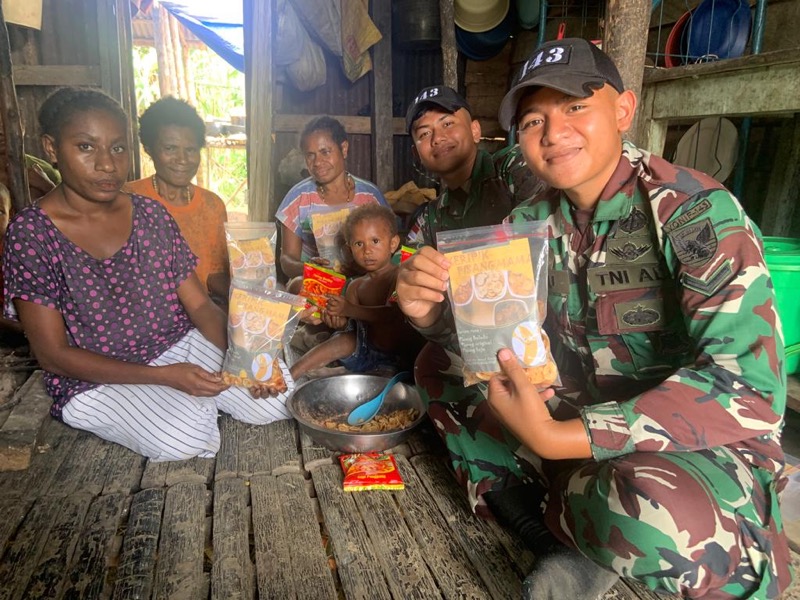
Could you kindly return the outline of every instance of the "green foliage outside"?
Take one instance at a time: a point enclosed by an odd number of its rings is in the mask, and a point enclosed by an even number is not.
[[[204,120],[230,121],[232,115],[245,115],[245,87],[244,74],[237,71],[210,49],[190,49],[188,67],[193,70],[189,75],[189,80],[194,82],[197,111]],[[247,185],[246,152],[244,147],[217,147],[209,145],[205,149],[199,175],[205,187],[215,192],[226,202],[229,214],[233,212],[247,213]],[[134,70],[136,82],[137,113],[141,114],[149,105],[160,97],[156,50],[152,47],[136,46],[133,53]],[[154,172],[152,163],[142,148],[142,174],[147,175]]]

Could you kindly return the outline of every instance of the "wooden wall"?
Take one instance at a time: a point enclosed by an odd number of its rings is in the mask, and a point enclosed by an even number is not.
[[[72,85],[98,87],[119,100],[130,114],[130,107],[135,106],[132,83],[132,56],[130,50],[130,5],[128,0],[43,0],[42,31],[8,24],[15,84],[25,135],[25,152],[44,158],[39,140],[40,136],[37,120],[38,108],[49,93],[61,86]]]
[[[9,25],[16,87],[25,134],[26,151],[42,157],[35,115],[44,97],[59,85],[90,85],[104,89],[122,102],[132,115],[134,108],[129,0],[44,0],[42,32]],[[351,153],[347,165],[356,176],[372,179],[376,171],[372,119],[375,75],[374,71],[353,84],[346,80],[335,58],[326,53],[328,64],[327,85],[301,94],[279,78],[274,85],[272,134],[275,140],[271,160],[251,167],[276,173],[281,158],[297,144],[298,133],[309,118],[323,113],[344,117],[350,136]],[[781,114],[753,115],[753,130],[747,158],[748,174],[742,201],[758,222],[765,207],[800,201],[786,192],[790,186],[775,183],[777,169],[769,156],[779,163],[781,171],[797,171],[798,165],[777,150],[795,144],[788,136],[797,129],[795,112],[789,111]],[[410,143],[402,122],[408,102],[423,87],[443,81],[442,55],[438,49],[415,51],[393,46],[391,53],[392,116],[393,120],[391,187],[397,187],[411,179],[428,187],[432,182],[413,166]],[[473,106],[487,136],[504,136],[496,123],[496,108],[518,65],[526,58],[538,42],[538,30],[517,32],[500,54],[490,61],[474,62],[459,58],[459,77],[461,88]],[[551,11],[545,24],[547,40],[555,38],[559,24],[566,23],[566,36],[601,37],[603,1],[597,0],[550,2]],[[769,0],[763,51],[800,51],[795,33],[800,27],[800,0]],[[663,0],[654,12],[647,50],[658,52],[678,16],[700,1]],[[670,122],[659,147],[669,157],[674,143],[693,120],[676,118]],[[776,223],[775,215],[783,215],[781,231],[787,232],[785,222],[792,222],[789,234],[800,235],[800,211],[770,211],[765,220]],[[276,182],[271,205],[280,200],[283,191]],[[386,81],[387,73],[381,73],[379,79]],[[646,79],[644,87],[655,85]],[[741,116],[731,116],[739,124]]]
[[[373,163],[373,138],[369,119],[372,114],[371,102],[374,71],[353,83],[346,78],[338,61],[331,54],[326,54],[327,81],[325,85],[307,92],[300,92],[282,76],[276,81],[274,102],[275,110],[274,124],[275,140],[273,165],[277,165],[299,142],[299,134],[305,124],[315,116],[328,114],[340,118],[348,131],[349,141],[348,169],[356,176],[373,181],[375,170]],[[392,53],[392,115],[394,119],[395,134],[393,138],[393,163],[390,168],[392,185],[386,191],[400,187],[404,183],[413,179],[420,185],[430,186],[431,182],[413,170],[410,137],[406,135],[402,125],[398,120],[404,119],[408,104],[422,87],[442,82],[442,65],[440,52],[427,50],[416,52],[394,49]],[[278,202],[288,189],[276,181],[274,199]]]

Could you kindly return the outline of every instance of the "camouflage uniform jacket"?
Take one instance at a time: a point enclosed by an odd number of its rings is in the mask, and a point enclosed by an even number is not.
[[[436,199],[424,205],[409,233],[407,245],[418,248],[424,245],[436,246],[436,232],[498,224],[506,218],[513,207],[543,190],[544,186],[528,169],[517,145],[499,151],[494,157],[484,150],[478,150],[470,179],[464,187],[454,190],[445,189]]]
[[[578,242],[567,196],[553,189],[514,210],[511,219],[545,220],[549,223],[550,257],[547,324],[565,387],[572,384],[596,460],[634,452],[691,451],[725,445],[759,468],[779,473],[784,463],[779,438],[786,398],[783,339],[759,232],[735,198],[717,182],[700,172],[677,166],[625,142],[619,165],[603,192],[592,217],[589,249],[579,255],[574,250]]]

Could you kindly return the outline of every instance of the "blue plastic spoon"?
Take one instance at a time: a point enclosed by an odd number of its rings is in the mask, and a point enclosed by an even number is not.
[[[350,413],[347,419],[347,423],[352,426],[362,425],[373,419],[379,411],[388,392],[395,384],[402,380],[410,377],[410,372],[400,372],[390,379],[378,395],[353,409]]]

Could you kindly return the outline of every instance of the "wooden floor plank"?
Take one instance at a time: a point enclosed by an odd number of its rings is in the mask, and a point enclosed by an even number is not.
[[[340,467],[332,465],[319,465],[311,473],[319,502],[332,543],[338,574],[347,600],[362,599],[366,600],[391,599],[386,580],[379,565],[373,558],[376,552],[370,540],[353,497],[342,490],[342,477]]]
[[[239,422],[235,420],[229,415],[222,414],[219,422],[221,438],[221,445],[216,457],[215,476],[217,480],[228,477],[238,477],[238,451],[239,445],[238,436]]]
[[[10,415],[13,409],[13,407],[10,407],[6,408],[0,408],[0,427],[2,427],[3,426]]]
[[[425,419],[419,426],[414,429],[406,440],[411,452],[411,456],[415,456],[421,454],[436,454],[443,455],[446,451],[444,446],[437,434],[435,432],[432,425],[428,419]]]
[[[170,462],[155,462],[151,460],[147,460],[140,484],[142,489],[166,487],[166,481],[170,466]]]
[[[779,600],[800,600],[800,554],[790,549],[790,554],[791,566],[794,577],[793,583],[789,587],[780,597]]]
[[[113,600],[132,600],[147,599],[151,597],[163,511],[166,495],[166,488],[150,488],[137,493],[132,500],[127,529],[123,541],[113,596]]]
[[[63,462],[70,455],[79,432],[62,424],[53,418],[44,422],[41,439],[38,443],[29,468],[23,471],[9,472],[0,472],[0,495],[24,493],[28,497],[36,498],[46,493],[50,488],[56,473]]]
[[[280,498],[280,489],[276,477],[269,475],[256,475],[250,481],[257,585],[259,598],[273,599],[278,600],[283,598],[290,599],[298,598],[295,587],[291,561],[291,549],[292,543],[288,535],[288,526],[281,507],[295,498]]]
[[[27,555],[21,575],[27,570],[27,577],[7,579],[0,573],[0,581],[14,581],[8,588],[16,588],[16,592],[7,597],[31,600],[57,597],[63,580],[64,572],[78,541],[80,529],[90,502],[90,497],[82,495],[65,498],[41,498],[38,503],[47,505],[45,516],[46,524],[42,528],[35,526],[25,532],[38,533],[42,539],[34,540],[24,534],[16,540],[10,552],[14,551],[14,547],[19,543],[41,548],[39,553]],[[7,559],[10,563],[14,561],[10,554]],[[17,595],[20,589],[24,589],[24,593]],[[0,591],[0,598],[5,597]]]
[[[373,491],[364,493],[353,493],[356,502],[376,553],[373,558],[380,562],[392,594],[394,598],[435,598],[441,594],[412,535],[403,519],[395,499],[395,495],[402,495],[402,491]]]
[[[272,449],[269,443],[269,432],[267,427],[240,423],[238,430],[239,446],[238,450],[239,462],[238,476],[247,479],[256,474],[270,474],[272,469]]]
[[[328,567],[313,503],[306,490],[306,483],[302,475],[293,472],[277,476],[255,475],[251,481],[251,492],[258,590],[259,598],[273,598],[277,600],[292,598],[300,600],[307,598],[335,600],[336,594],[332,573]]]
[[[412,458],[410,462],[417,472],[428,492],[435,500],[446,521],[450,524],[452,534],[465,551],[469,559],[490,591],[493,598],[502,599],[519,597],[521,588],[521,575],[517,572],[512,560],[506,553],[503,546],[496,537],[487,530],[493,525],[470,514],[465,496],[457,486],[453,484],[453,477],[438,458],[428,455],[420,455]]]
[[[52,517],[57,507],[55,499],[41,499],[35,503],[21,525],[14,541],[3,555],[3,560],[0,566],[0,600],[9,600],[19,598],[27,585],[30,575],[33,571],[43,548],[46,543],[46,537],[49,531]]]
[[[206,490],[205,485],[198,483],[180,483],[168,488],[165,501],[152,597],[156,600],[195,600],[201,596],[204,585],[203,578],[203,562],[205,546],[205,506]]]
[[[61,464],[54,478],[55,484],[49,488],[46,494],[65,497],[78,493],[86,493],[92,495],[100,495],[106,480],[108,464],[105,458],[112,444],[91,433],[80,431],[76,438],[71,452]]]
[[[30,464],[38,436],[44,421],[49,418],[49,411],[52,404],[52,400],[45,390],[43,380],[43,371],[37,369],[16,392],[16,396],[20,400],[8,415],[0,428],[0,471],[26,469]]]
[[[166,475],[165,482],[168,487],[178,483],[186,482],[201,483],[205,485],[209,484],[214,474],[215,462],[215,458],[205,458],[195,457],[187,460],[170,462],[168,471]]]
[[[213,559],[211,575],[211,598],[219,600],[251,600],[254,596],[254,568],[250,559],[249,544],[249,525],[250,521],[248,509],[249,491],[246,481],[238,478],[226,478],[215,482],[214,488],[213,529]]]
[[[269,436],[269,446],[271,450],[271,475],[278,475],[286,473],[301,473],[301,462],[298,450],[298,438],[296,422],[292,419],[284,419],[267,425]]]
[[[32,498],[16,496],[10,496],[0,499],[0,560],[2,560],[5,550],[9,541],[15,534],[17,529],[24,519],[33,502]]]
[[[303,466],[306,471],[313,471],[317,466],[324,465],[330,465],[335,463],[335,458],[336,454],[330,450],[313,441],[305,432],[300,431],[300,437],[301,449],[303,460]]]
[[[106,456],[107,465],[106,478],[103,488],[102,494],[106,495],[118,493],[130,494],[139,489],[146,462],[144,457],[118,444],[111,444]]]
[[[111,584],[109,577],[109,563],[112,542],[130,504],[130,497],[122,493],[95,497],[88,510],[82,531],[79,536],[77,546],[70,562],[59,598],[110,598]]]
[[[404,457],[396,457],[402,475],[406,486],[403,494],[399,494],[397,498],[400,508],[404,511],[407,524],[415,537],[427,564],[437,581],[442,593],[446,599],[469,599],[482,600],[490,596],[489,591],[472,566],[464,550],[453,537],[448,524],[439,510],[434,499],[430,496],[416,472]]]

